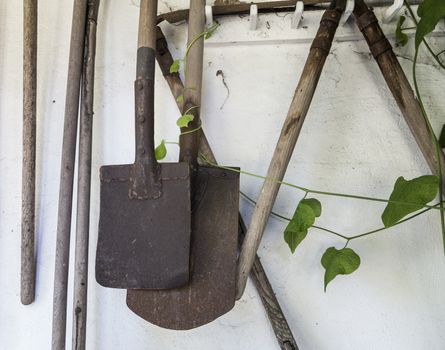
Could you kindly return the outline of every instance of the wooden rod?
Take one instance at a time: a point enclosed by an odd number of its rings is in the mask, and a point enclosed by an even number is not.
[[[24,0],[23,4],[24,16],[23,41],[23,152],[22,175],[22,216],[21,239],[21,300],[22,304],[27,305],[31,304],[35,298],[36,261],[35,254],[35,178],[36,156],[36,106],[37,84],[37,16],[38,0]]]
[[[329,52],[340,18],[345,6],[345,1],[338,1],[339,8],[326,10],[316,36],[314,40],[287,115],[267,173],[267,178],[282,181],[306,116],[325,62]],[[266,180],[263,184],[241,251],[238,264],[237,277],[237,299],[241,298],[245,288],[248,276],[252,268],[261,239],[280,187],[279,182]]]
[[[94,73],[95,63],[97,23],[100,0],[89,0],[87,14],[88,12],[87,24],[85,36],[84,55],[81,91],[79,139],[78,172],[77,205],[75,253],[73,312],[72,337],[72,350],[85,350],[86,344],[87,306],[88,272],[89,231],[90,221],[91,164],[92,150],[92,140],[94,105]]]
[[[408,80],[399,62],[373,13],[362,0],[356,0],[355,8],[353,13],[377,63],[388,86],[400,110],[432,173],[438,175],[439,171],[435,140],[434,139],[423,116],[420,105]],[[443,186],[445,192],[445,157],[443,152],[440,151]]]
[[[79,105],[80,83],[82,69],[87,5],[88,0],[74,0],[68,72],[63,137],[60,182],[56,247],[53,304],[52,335],[52,350],[65,350],[66,323],[67,294],[69,259],[72,202],[73,194],[73,186],[76,144]]]

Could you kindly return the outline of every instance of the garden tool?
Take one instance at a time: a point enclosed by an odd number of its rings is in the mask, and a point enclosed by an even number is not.
[[[100,0],[90,0],[88,3],[88,12],[85,40],[84,56],[81,91],[79,139],[77,206],[74,283],[73,313],[72,346],[72,350],[84,350],[86,345],[87,288],[88,286],[88,261],[90,210],[91,164],[93,116],[94,86],[94,73],[96,46],[96,34],[98,13]]]
[[[135,83],[135,134],[136,147],[134,164],[102,166],[100,170],[101,187],[100,192],[100,214],[96,261],[96,281],[106,287],[134,289],[161,289],[181,287],[189,281],[189,266],[191,219],[190,174],[188,162],[172,163],[158,163],[155,156],[154,137],[154,86],[157,0],[141,0],[137,60],[137,77]]]
[[[257,254],[250,276],[254,282],[256,289],[259,294],[265,310],[267,314],[279,345],[281,349],[288,350],[297,350],[298,348],[289,325],[277,299],[261,262]],[[168,84],[171,92],[180,110],[182,110],[182,100],[178,97],[182,95],[184,87],[178,72],[170,72],[170,68],[174,61],[168,47],[166,39],[160,27],[157,27],[157,47],[156,58],[164,77]],[[208,160],[216,164],[217,162],[203,130],[204,129],[200,129],[200,139],[199,150]],[[241,246],[245,233],[247,230],[240,214],[239,217],[239,238],[238,245]]]
[[[253,265],[260,242],[283,178],[307,113],[325,62],[330,50],[334,36],[342,14],[345,8],[346,0],[334,0],[328,10],[323,14],[318,32],[311,46],[310,52],[305,65],[293,98],[288,114],[286,118],[271,162],[266,177],[273,180],[265,180],[254,210],[250,224],[240,254],[237,273],[237,298],[241,298],[244,291],[249,273]]]
[[[239,186],[239,174],[214,167],[206,167],[198,165],[198,156],[200,119],[201,89],[203,58],[203,38],[205,18],[205,0],[191,0],[188,36],[189,53],[186,58],[184,100],[183,111],[192,114],[194,118],[187,128],[183,128],[180,140],[180,160],[189,162],[192,173],[192,237],[191,260],[192,271],[190,283],[183,287],[164,291],[146,290],[127,290],[127,304],[131,310],[144,319],[161,327],[179,330],[195,328],[210,322],[233,308],[235,301],[235,280],[238,226]]]
[[[36,261],[35,256],[35,176],[36,154],[36,108],[37,58],[37,10],[38,4],[37,0],[24,0],[23,5],[24,14],[23,49],[23,150],[22,183],[22,217],[21,250],[21,300],[22,304],[26,305],[30,304],[34,301],[35,295]]]
[[[65,114],[62,151],[59,197],[55,265],[52,330],[52,350],[65,350],[66,320],[67,294],[69,259],[70,238],[73,186],[78,117],[80,84],[83,58],[84,40],[87,6],[88,0],[74,0],[70,50],[65,107]]]
[[[393,51],[391,45],[384,35],[372,10],[369,9],[363,0],[356,0],[355,8],[353,12],[358,26],[365,38],[370,48],[371,53],[378,64],[384,78],[398,106],[422,153],[433,174],[439,175],[438,159],[436,151],[436,145],[429,129],[423,117],[421,107],[415,96],[410,84]],[[443,187],[445,191],[445,157],[443,152],[440,152],[442,173],[443,177]]]

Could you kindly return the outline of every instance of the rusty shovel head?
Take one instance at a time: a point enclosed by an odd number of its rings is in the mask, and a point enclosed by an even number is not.
[[[235,302],[235,280],[237,257],[238,220],[239,200],[239,173],[210,167],[200,167],[197,176],[195,190],[192,203],[192,237],[191,260],[192,271],[189,284],[177,289],[163,290],[127,290],[127,305],[131,310],[144,319],[151,323],[167,329],[184,330],[195,328],[208,323],[231,310]]]
[[[189,265],[191,218],[189,165],[185,163],[160,163],[160,177],[162,185],[162,195],[155,199],[138,199],[130,198],[129,193],[132,165],[101,166],[100,211],[99,227],[96,260],[96,281],[104,287],[129,289],[134,288],[162,289],[182,286],[189,281]]]

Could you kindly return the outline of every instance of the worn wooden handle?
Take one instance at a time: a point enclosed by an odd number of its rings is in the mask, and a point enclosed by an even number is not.
[[[199,143],[199,137],[197,133],[192,131],[200,127],[200,113],[202,80],[204,38],[202,34],[205,28],[205,0],[190,0],[190,9],[188,33],[188,44],[187,46],[189,50],[186,58],[185,71],[185,88],[183,93],[184,97],[183,109],[183,113],[193,114],[194,118],[189,124],[187,128],[181,128],[183,134],[180,138],[180,161],[184,161],[188,162],[193,166],[197,164],[197,160]]]
[[[354,13],[359,27],[364,36],[390,90],[399,108],[425,159],[433,174],[439,174],[438,162],[435,142],[423,117],[420,105],[415,96],[412,88],[392,49],[391,45],[386,38],[374,14],[362,0],[357,0],[355,6]],[[445,191],[445,157],[443,152],[440,152],[442,172],[443,176],[443,187]]]
[[[72,205],[75,156],[77,133],[78,116],[81,73],[83,61],[84,39],[88,0],[74,0],[73,13],[67,85],[65,109],[62,152],[59,197],[55,266],[54,279],[52,332],[52,350],[65,350],[66,322],[67,300],[68,273],[69,261]]]
[[[141,0],[140,3],[139,28],[138,35],[138,48],[147,47],[155,49],[156,45],[156,33],[155,29],[157,20],[157,0]]]
[[[240,255],[237,273],[237,299],[241,298],[246,286],[247,278],[255,259],[255,255],[259,246],[263,233],[280,187],[279,181],[283,179],[285,173],[309,107],[334,36],[344,7],[327,10],[324,14],[318,31],[313,43],[285,121],[267,173],[267,179],[264,183],[252,216],[251,222],[246,235]]]
[[[35,248],[35,176],[36,154],[36,90],[37,76],[36,72],[37,66],[37,0],[24,0],[23,4],[24,14],[23,51],[23,156],[22,179],[22,225],[21,248],[21,302],[25,305],[31,304],[34,300],[35,296],[35,273],[36,269]]]
[[[94,85],[94,73],[95,63],[97,22],[100,0],[89,0],[88,7],[88,16],[85,37],[84,60],[82,78],[80,110],[79,144],[78,171],[77,201],[76,224],[75,253],[75,261],[73,299],[72,344],[72,350],[85,350],[86,344],[87,306],[88,272],[88,259],[90,212],[91,172],[92,150],[93,119]]]

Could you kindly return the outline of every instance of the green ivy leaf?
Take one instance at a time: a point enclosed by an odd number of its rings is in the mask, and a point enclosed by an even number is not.
[[[184,97],[182,94],[180,95],[176,98],[176,102],[181,103],[184,101]]]
[[[439,145],[443,148],[445,148],[445,123],[442,128],[442,129],[438,142],[439,140]]]
[[[161,160],[165,158],[167,154],[167,150],[165,144],[165,140],[162,140],[160,144],[156,147],[155,152],[155,156],[156,160]]]
[[[294,253],[297,247],[303,240],[306,236],[310,227],[314,224],[315,218],[321,216],[321,203],[316,199],[310,198],[312,199],[304,199],[300,201],[291,220],[285,229],[284,234],[284,239],[290,248],[292,253]]]
[[[175,73],[179,72],[180,65],[180,61],[181,60],[177,59],[176,60],[175,59],[170,67],[170,73]]]
[[[415,45],[416,49],[418,48],[425,36],[433,31],[440,20],[445,17],[445,0],[424,0],[418,7],[417,13],[420,18],[417,28],[415,38]]]
[[[400,16],[400,17],[397,24],[396,31],[396,39],[398,43],[402,46],[405,46],[408,42],[408,38],[407,34],[403,32],[402,27],[403,23],[405,22],[406,18],[405,16]]]
[[[304,199],[299,203],[304,204],[310,206],[314,212],[314,213],[316,217],[320,217],[322,210],[321,204],[317,199],[313,198],[307,198],[309,199]]]
[[[184,114],[178,119],[176,123],[180,128],[184,127],[188,127],[189,123],[194,120],[194,116],[190,114]]]
[[[350,274],[356,270],[357,270],[360,265],[360,258],[353,250],[349,248],[345,248],[338,250],[334,247],[331,247],[326,250],[321,259],[321,263],[325,270],[324,283],[324,287],[325,293],[328,284],[338,275],[345,275]]]
[[[439,187],[438,188],[439,181],[438,177],[433,175],[425,175],[408,181],[401,176],[397,179],[391,194],[389,200],[406,203],[395,203],[389,202],[386,207],[382,215],[382,221],[385,227],[389,227],[395,224],[405,216],[422,208],[436,197]]]

